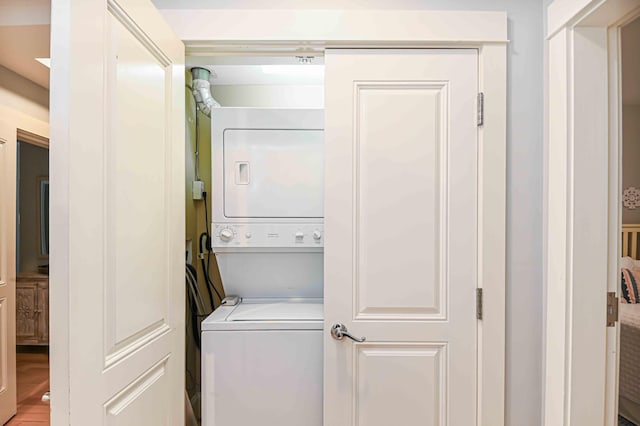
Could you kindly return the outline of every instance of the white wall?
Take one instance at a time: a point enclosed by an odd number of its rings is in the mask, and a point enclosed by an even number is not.
[[[268,107],[291,108],[324,108],[324,86],[318,85],[220,85],[216,86],[214,81],[212,92],[215,99],[224,107]]]
[[[507,388],[506,414],[508,426],[537,426],[541,425],[542,389],[542,253],[543,125],[543,5],[540,0],[396,0],[271,0],[268,8],[345,9],[425,9],[458,10],[507,10],[509,22],[508,92],[507,249]],[[215,2],[208,0],[153,0],[161,8],[233,8],[261,9],[265,7],[262,0],[219,0]]]

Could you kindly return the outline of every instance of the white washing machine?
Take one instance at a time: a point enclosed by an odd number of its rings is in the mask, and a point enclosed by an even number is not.
[[[212,164],[214,172],[212,194],[212,243],[226,295],[238,297],[234,304],[222,305],[202,323],[202,364],[203,426],[322,426],[323,360],[323,329],[323,110],[298,109],[219,108],[212,111]]]
[[[203,337],[202,341],[203,367],[202,394],[204,398],[203,411],[203,426],[254,426],[258,425],[289,426],[322,426],[323,358],[322,336],[323,320],[323,305],[318,301],[267,301],[259,300],[244,300],[236,306],[222,306],[202,323]]]

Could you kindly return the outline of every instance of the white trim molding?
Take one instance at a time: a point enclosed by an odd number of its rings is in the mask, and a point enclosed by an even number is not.
[[[479,325],[479,377],[478,426],[503,426],[505,421],[505,324],[506,194],[507,54],[507,16],[505,12],[332,10],[227,10],[167,9],[160,12],[185,44],[189,63],[197,56],[200,61],[206,56],[261,54],[268,55],[277,52],[303,51],[321,55],[326,47],[349,48],[367,47],[390,48],[476,48],[479,52],[479,88],[484,94],[484,125],[479,128],[479,221],[480,225],[479,246],[479,285],[483,288],[484,316]]]
[[[619,118],[618,45],[619,25],[640,7],[639,0],[555,0],[548,8],[546,103],[546,214],[545,256],[546,314],[544,425],[549,426],[617,426],[617,327],[607,327],[606,314],[607,292],[617,292],[620,245]]]
[[[357,47],[361,44],[391,44],[394,48],[400,45],[470,43],[477,45],[489,43],[504,43],[507,39],[507,21],[505,12],[432,11],[384,10],[270,10],[165,9],[160,12],[188,47],[215,42],[237,43],[252,46],[274,43],[288,45],[304,44],[308,46],[340,46]]]

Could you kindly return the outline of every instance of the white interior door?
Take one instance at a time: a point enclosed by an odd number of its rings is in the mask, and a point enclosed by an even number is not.
[[[16,313],[15,302],[16,259],[15,254],[16,228],[16,168],[17,160],[16,151],[17,141],[16,127],[0,121],[0,424],[5,424],[17,411],[16,367],[15,326]]]
[[[478,51],[472,50],[327,50],[326,59],[325,234],[325,424],[333,426],[357,425],[362,426],[465,426],[477,424],[477,354],[478,342],[475,298],[477,285],[478,171],[476,107],[478,76]],[[328,329],[340,322],[356,337],[366,337],[366,342],[334,339]]]
[[[184,47],[148,0],[53,0],[52,5],[51,138],[51,298],[52,425],[181,425],[184,421],[184,152]]]

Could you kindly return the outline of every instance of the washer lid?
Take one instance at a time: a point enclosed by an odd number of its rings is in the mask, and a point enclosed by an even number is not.
[[[227,321],[323,321],[323,303],[280,302],[274,303],[242,303],[227,317]]]
[[[221,306],[200,324],[202,331],[265,330],[323,330],[323,303],[319,301],[262,301],[243,301],[235,306]]]

